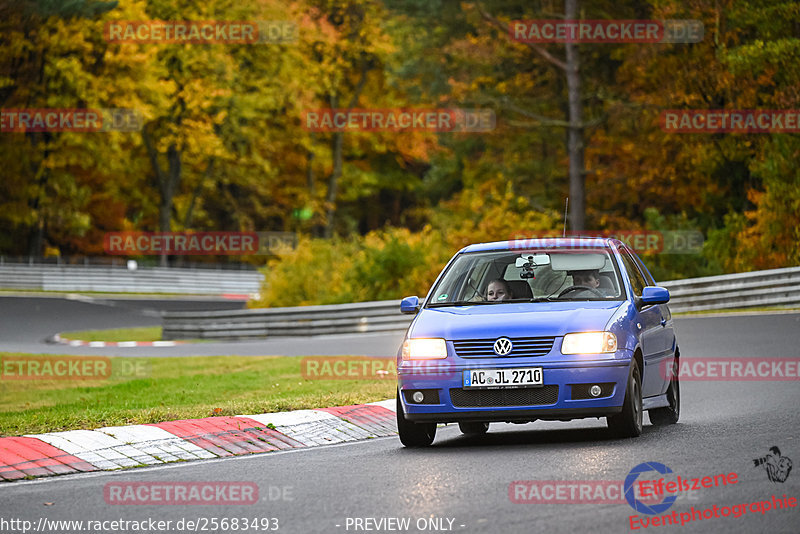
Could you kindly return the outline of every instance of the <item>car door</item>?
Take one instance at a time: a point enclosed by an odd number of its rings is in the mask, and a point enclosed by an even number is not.
[[[671,353],[675,345],[675,335],[674,324],[671,313],[667,304],[660,304],[658,307],[661,313],[662,318],[661,323],[663,327],[661,331],[662,345],[662,349]],[[656,286],[656,282],[647,268],[635,252],[631,252],[633,257],[639,267],[645,278],[647,285]]]
[[[660,308],[656,305],[646,305],[637,310],[635,326],[638,330],[644,365],[642,381],[642,391],[643,397],[658,395],[662,393],[664,384],[663,373],[659,372],[658,366],[662,360],[663,350],[661,331],[663,327],[661,323],[662,317]],[[646,281],[629,250],[624,247],[620,247],[620,256],[628,276],[635,297],[641,297]]]

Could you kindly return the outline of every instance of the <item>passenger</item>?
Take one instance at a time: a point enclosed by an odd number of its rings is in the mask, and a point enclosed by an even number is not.
[[[489,283],[487,291],[487,301],[503,301],[512,299],[512,293],[509,285],[504,279],[495,279]]]

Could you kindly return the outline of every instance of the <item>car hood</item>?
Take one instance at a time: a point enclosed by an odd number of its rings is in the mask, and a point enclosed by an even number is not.
[[[409,337],[439,337],[451,340],[494,338],[501,336],[515,337],[560,336],[570,332],[593,331],[602,331],[615,311],[625,301],[590,301],[578,302],[511,303],[491,305],[460,306],[422,309],[417,316],[409,333]]]

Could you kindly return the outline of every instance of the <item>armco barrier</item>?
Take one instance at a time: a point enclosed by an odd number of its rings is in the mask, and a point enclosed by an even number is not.
[[[205,339],[241,339],[274,336],[301,336],[331,334],[404,331],[413,317],[399,313],[399,300],[335,305],[208,312],[167,312],[164,316],[163,336],[165,340],[194,338]],[[664,282],[660,284],[668,288],[671,294],[670,309],[674,312],[769,306],[800,306],[800,267],[789,268]]]
[[[53,291],[87,291],[125,293],[227,294],[250,294],[258,292],[264,275],[256,271],[172,268],[141,268],[131,271],[124,267],[61,265],[48,265],[2,264],[0,268],[0,289],[19,289]]]
[[[378,301],[347,304],[244,310],[199,312],[168,312],[164,315],[163,336],[164,340],[179,339],[210,339],[219,338],[236,339],[259,338],[271,336],[300,336],[330,334],[399,331],[407,329],[412,317],[399,312],[399,300],[393,301]]]
[[[674,312],[699,311],[732,308],[765,307],[787,307],[800,306],[800,267],[785,268],[664,282],[660,284],[670,290],[670,309]]]

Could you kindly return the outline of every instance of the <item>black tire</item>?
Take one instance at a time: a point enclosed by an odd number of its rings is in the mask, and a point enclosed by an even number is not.
[[[488,432],[489,426],[489,422],[459,422],[458,425],[461,432],[466,435],[482,435]]]
[[[610,430],[615,434],[620,437],[628,438],[633,437],[637,437],[642,433],[643,419],[641,377],[638,362],[634,359],[632,363],[627,385],[622,413],[607,417],[607,424]]]
[[[396,400],[397,404],[396,410],[398,431],[401,443],[407,447],[423,447],[431,445],[434,440],[436,432],[436,423],[416,423],[406,420],[404,414],[398,391]]]
[[[652,424],[659,426],[674,424],[678,422],[680,414],[680,401],[679,366],[679,361],[677,355],[674,361],[670,384],[666,393],[670,406],[649,410],[649,417]]]

